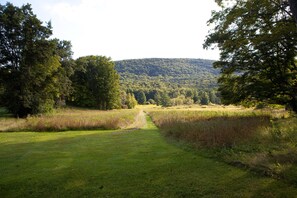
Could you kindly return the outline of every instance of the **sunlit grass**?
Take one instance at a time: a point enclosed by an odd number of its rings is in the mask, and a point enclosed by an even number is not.
[[[206,110],[203,111],[199,110],[182,110],[169,109],[165,110],[154,110],[148,111],[156,125],[161,128],[163,132],[167,136],[185,140],[190,142],[199,144],[205,146],[232,146],[238,142],[243,141],[251,137],[259,130],[269,127],[270,123],[270,115],[266,113],[247,110],[245,111],[230,109],[228,111],[220,109],[219,111],[214,110],[210,111]]]
[[[57,112],[48,115],[32,116],[25,119],[5,118],[0,118],[0,124],[1,122],[0,130],[3,131],[55,131],[78,130],[105,129],[118,129],[127,127],[135,122],[135,120],[140,111],[136,109],[132,110],[117,110],[107,111],[91,110],[71,108],[61,109],[55,111]]]
[[[262,174],[285,180],[297,186],[297,130],[297,117],[290,117],[290,113],[283,110],[265,110],[257,111],[250,109],[221,108],[209,110],[207,106],[204,111],[198,108],[194,110],[189,108],[179,109],[156,109],[158,108],[147,109],[153,120],[166,137],[179,141],[188,143],[210,155],[233,165],[248,168]]]
[[[138,130],[80,131],[70,131],[66,133],[47,132],[43,133],[26,132],[18,133],[0,133],[0,193],[1,197],[137,197],[237,197],[294,197],[297,193],[297,189],[282,182],[269,178],[261,177],[244,170],[238,169],[216,160],[204,157],[201,153],[166,142],[152,122],[148,119],[147,127]]]

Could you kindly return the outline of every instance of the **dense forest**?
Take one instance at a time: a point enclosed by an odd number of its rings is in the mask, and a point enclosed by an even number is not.
[[[173,59],[163,58],[148,58],[146,59],[133,59],[129,60],[115,61],[115,68],[121,76],[120,79],[122,90],[127,90],[127,92],[133,93],[140,104],[144,103],[143,100],[144,94],[148,103],[152,103],[156,102],[158,104],[162,102],[158,101],[158,95],[160,94],[162,98],[167,97],[171,100],[170,104],[163,101],[164,106],[168,105],[187,104],[197,103],[208,104],[209,102],[216,103],[220,103],[220,99],[218,97],[217,86],[217,79],[219,74],[218,70],[212,67],[213,60],[197,59],[187,59],[177,58]]]
[[[132,89],[141,87],[142,88],[150,85],[160,81],[169,87],[175,87],[177,86],[187,88],[192,88],[211,89],[217,87],[217,78],[219,74],[219,70],[212,67],[214,61],[210,60],[200,59],[176,59],[154,58],[150,58],[146,59],[135,59],[129,60],[115,61],[115,68],[121,76],[121,81],[125,87],[128,87]]]

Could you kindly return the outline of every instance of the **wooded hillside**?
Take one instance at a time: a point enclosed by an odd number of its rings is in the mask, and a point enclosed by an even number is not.
[[[137,59],[117,61],[115,63],[115,68],[121,76],[121,83],[123,87],[133,89],[146,88],[151,87],[158,88],[165,87],[172,88],[176,87],[191,88],[208,89],[217,87],[217,79],[219,72],[219,70],[213,68],[211,63],[215,62],[211,60],[197,59],[176,59],[154,58],[149,59]]]

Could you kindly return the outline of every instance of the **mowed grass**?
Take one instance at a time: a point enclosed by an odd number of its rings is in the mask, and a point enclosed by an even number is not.
[[[57,133],[35,133],[31,132],[13,133],[0,133],[0,197],[293,197],[297,195],[297,189],[291,186],[276,180],[259,176],[212,159],[203,157],[199,152],[167,142],[147,116],[147,127],[137,130],[81,131]]]
[[[199,109],[158,109],[148,110],[154,121],[161,130],[165,137],[184,143],[189,144],[205,154],[205,156],[213,157],[229,164],[254,171],[258,174],[280,179],[297,187],[297,117],[293,116],[289,117],[289,113],[284,111],[256,111],[248,109],[219,108],[215,110],[212,108],[203,110]]]
[[[136,109],[131,110],[127,109],[123,110],[117,110],[105,111],[84,109],[72,108],[66,108],[64,109],[59,109],[55,112],[50,114],[37,116],[32,116],[25,119],[20,119],[4,117],[0,118],[0,131],[42,131],[40,132],[49,131],[56,131],[79,130],[109,129],[119,129],[128,127],[135,122],[135,118],[136,118],[140,111]]]

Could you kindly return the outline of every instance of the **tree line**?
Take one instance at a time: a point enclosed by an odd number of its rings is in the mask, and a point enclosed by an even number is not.
[[[169,91],[165,89],[161,89],[141,90],[143,89],[137,90],[127,90],[128,93],[132,93],[135,97],[136,100],[138,104],[154,104],[165,107],[183,105],[187,105],[198,104],[202,105],[215,104],[221,104],[220,94],[218,91],[214,90],[202,90],[186,88],[182,88],[182,89],[173,90]]]
[[[57,39],[51,39],[52,33],[51,23],[49,22],[44,25],[36,16],[33,12],[30,4],[17,7],[10,3],[4,5],[0,5],[0,91],[0,105],[5,107],[13,114],[17,117],[25,117],[28,115],[49,112],[54,108],[60,105],[67,103],[84,107],[92,107],[104,110],[119,108],[122,106],[120,97],[119,84],[119,76],[114,68],[114,62],[109,58],[102,56],[93,56],[81,57],[76,60],[72,59],[71,42]],[[135,105],[135,100],[132,95],[128,95],[124,102],[131,108]]]
[[[125,84],[126,87],[133,89],[137,89],[149,87],[154,87],[161,82],[163,86],[169,88],[171,87],[175,89],[178,87],[189,88],[212,89],[217,87],[217,78],[219,74],[219,70],[212,67],[212,63],[215,62],[211,60],[199,59],[191,59],[177,58],[173,59],[159,58],[147,58],[145,59],[136,59],[117,61],[115,63],[115,68],[119,73],[121,77],[121,84]]]
[[[129,80],[120,87],[120,77],[115,68],[115,64],[110,58],[103,56],[91,56],[81,57],[75,60],[72,58],[71,41],[60,40],[56,38],[52,39],[52,27],[50,22],[43,24],[33,12],[30,4],[17,7],[10,3],[0,6],[1,49],[0,58],[0,105],[5,107],[17,117],[25,117],[29,115],[50,112],[56,107],[68,104],[77,106],[107,110],[121,108],[133,108],[138,104],[155,104],[165,106],[200,103],[198,104],[219,103],[218,93],[203,91],[198,91],[192,88],[184,88],[176,84],[170,90],[162,78],[156,81],[149,81],[147,85],[140,80],[133,84],[143,83],[146,86],[138,87],[132,86]],[[175,60],[176,62],[169,59],[152,59],[155,65],[161,61],[167,65],[159,68],[160,71],[158,75],[174,73],[178,72],[181,74],[186,71],[190,74],[194,70],[187,65],[200,63],[207,64],[211,61],[185,59]],[[155,72],[157,67],[151,68],[147,67],[146,60],[141,60],[144,64],[133,72],[141,72],[141,68],[145,68]],[[207,70],[200,68],[201,73],[207,73]],[[129,72],[128,67],[121,68]],[[156,77],[158,72],[153,74]],[[140,62],[137,60],[136,65]],[[175,64],[182,64],[178,66]]]
[[[71,42],[52,38],[52,27],[50,22],[46,23],[41,22],[33,12],[29,3],[18,8],[9,2],[0,6],[0,105],[5,107],[17,117],[25,117],[30,114],[45,113],[60,105],[68,104],[105,110],[117,108],[133,108],[137,103],[144,104],[155,104],[165,106],[185,104],[204,104],[213,103],[234,104],[254,104],[259,102],[279,104],[283,104],[297,113],[297,64],[296,60],[297,48],[297,28],[288,1],[252,0],[239,0],[227,5],[224,0],[216,0],[222,9],[218,11],[214,11],[209,22],[214,27],[210,32],[205,41],[204,48],[210,48],[216,45],[221,51],[220,60],[213,63],[215,68],[220,69],[219,86],[216,90],[216,76],[200,68],[191,68],[192,60],[187,59],[179,60],[180,66],[167,59],[151,59],[151,65],[144,63],[149,60],[136,61],[130,60],[115,64],[111,59],[103,56],[91,56],[81,57],[76,60],[72,58]],[[193,77],[193,73],[202,73],[206,78],[193,80],[187,77]],[[129,61],[140,69],[138,71],[126,66]],[[158,68],[156,64],[161,62],[163,66]],[[115,67],[120,72],[121,76],[116,72]],[[182,70],[187,72],[182,74]]]
[[[193,59],[177,58],[173,59],[163,58],[148,58],[144,59],[136,59],[117,61],[115,63],[115,69],[120,73],[120,82],[122,89],[130,93],[133,93],[136,99],[139,104],[155,104],[165,106],[185,105],[196,104],[207,104],[211,103],[216,104],[220,104],[220,94],[217,90],[217,79],[219,72],[218,70],[212,67],[213,60],[197,59]]]

